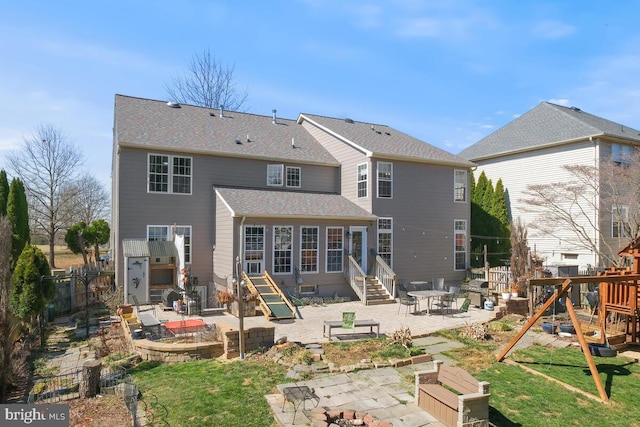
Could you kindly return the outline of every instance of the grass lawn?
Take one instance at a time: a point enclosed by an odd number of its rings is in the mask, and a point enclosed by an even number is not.
[[[286,367],[273,363],[250,363],[242,361],[223,362],[215,360],[206,360],[171,364],[141,363],[132,373],[135,383],[139,388],[146,404],[150,405],[155,417],[148,425],[180,427],[238,426],[255,427],[268,427],[276,424],[273,415],[263,395],[275,392],[275,385],[286,382]]]
[[[75,254],[71,252],[72,251],[65,246],[56,245],[54,249],[56,268],[61,268],[66,269],[70,266],[79,266],[84,264],[83,258],[81,254]],[[45,255],[48,260],[49,254],[49,245],[36,245]]]
[[[465,347],[446,353],[478,379],[490,382],[490,420],[493,425],[501,427],[605,426],[610,427],[640,427],[640,386],[640,365],[635,361],[621,356],[614,358],[595,358],[603,384],[610,397],[610,404],[604,404],[567,389],[559,384],[528,372],[517,366],[496,361],[495,356],[515,332],[492,330],[492,340],[480,341],[461,337],[462,330],[444,331],[438,335],[466,343]],[[275,392],[275,385],[288,382],[285,377],[286,367],[262,361],[254,362],[251,357],[243,361],[220,362],[215,360],[190,362],[166,365],[144,362],[134,370],[133,376],[148,406],[157,398],[158,404],[150,405],[157,419],[149,425],[166,425],[157,421],[163,417],[172,427],[225,426],[239,425],[261,427],[275,426],[274,418],[263,395]],[[536,345],[516,352],[508,358],[594,395],[598,393],[584,356],[578,348],[555,349]],[[350,350],[359,357],[368,349],[370,353],[387,354],[381,340],[371,340],[337,344],[327,353],[340,357],[349,351],[349,345],[355,346]]]
[[[601,426],[614,427],[640,427],[640,408],[637,404],[640,399],[640,389],[637,384],[640,377],[640,365],[634,360],[620,356],[613,358],[594,358],[603,384],[610,399],[609,403],[604,404],[572,391],[557,383],[527,372],[518,366],[495,361],[499,349],[504,347],[509,336],[505,336],[499,343],[490,341],[476,342],[465,338],[466,347],[452,351],[449,355],[459,361],[460,365],[471,372],[477,379],[490,382],[490,420],[494,425],[502,427],[520,426],[533,427]],[[599,395],[584,355],[578,347],[556,348],[535,345],[514,352],[509,359],[523,364],[537,371],[594,395]],[[442,334],[454,338],[460,338],[459,331],[449,331]]]

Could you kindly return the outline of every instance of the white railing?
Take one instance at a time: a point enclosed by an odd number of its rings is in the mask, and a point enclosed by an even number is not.
[[[395,298],[395,294],[396,276],[392,269],[388,265],[378,254],[376,257],[376,267],[375,272],[376,278],[383,286],[391,297]]]
[[[356,294],[362,302],[366,305],[367,295],[366,279],[366,275],[360,266],[352,256],[348,256],[347,270],[345,274],[350,285]]]

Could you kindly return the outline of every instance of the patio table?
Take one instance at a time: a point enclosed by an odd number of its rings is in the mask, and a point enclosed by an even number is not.
[[[446,291],[436,290],[423,290],[421,291],[411,291],[407,292],[407,295],[417,298],[423,299],[427,299],[427,304],[426,313],[430,316],[430,312],[431,300],[433,298],[439,298],[450,293]]]

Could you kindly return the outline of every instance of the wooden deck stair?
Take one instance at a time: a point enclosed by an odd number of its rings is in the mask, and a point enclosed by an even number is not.
[[[395,299],[387,293],[382,284],[381,284],[373,277],[369,276],[366,278],[367,296],[367,305],[371,305],[392,304],[397,303]]]

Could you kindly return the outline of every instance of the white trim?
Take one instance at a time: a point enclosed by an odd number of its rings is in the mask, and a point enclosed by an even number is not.
[[[376,161],[376,194],[377,198],[388,199],[393,199],[393,163],[386,161]],[[384,180],[381,182],[389,182],[391,187],[389,196],[380,196],[380,165],[390,165],[390,178],[388,181]]]
[[[312,225],[301,225],[299,228],[299,256],[300,274],[315,274],[319,273],[320,255],[320,227]],[[316,257],[315,270],[303,270],[303,262],[302,264],[303,256],[302,254],[303,250],[302,246],[304,242],[302,230],[305,229],[316,229],[317,243],[315,250],[316,252]],[[305,249],[310,251],[314,249]]]
[[[325,273],[340,273],[344,271],[344,259],[345,255],[344,251],[345,247],[345,232],[343,226],[325,226]],[[336,252],[340,252],[342,258],[340,264],[340,270],[330,271],[328,270],[329,258],[329,229],[340,230],[339,234],[341,238],[341,249],[331,249],[332,253]]]
[[[459,169],[454,169],[454,177],[453,184],[454,182],[453,195],[453,199],[454,203],[467,203],[469,198],[469,175],[467,170]],[[456,196],[457,190],[457,181],[456,179],[459,172],[464,174],[464,200],[457,200]]]
[[[294,271],[294,225],[273,225],[272,228],[271,259],[272,265],[271,272],[275,275],[291,275]],[[277,272],[275,264],[276,258],[275,252],[276,250],[276,228],[286,229],[285,228],[290,230],[291,239],[289,252],[290,256],[289,271],[283,271]]]
[[[369,189],[369,162],[361,163],[356,165],[356,199],[368,199]],[[366,180],[360,180],[360,166],[365,166],[366,176]],[[365,195],[360,197],[359,185],[361,182],[365,182]]]
[[[283,187],[285,184],[284,168],[284,164],[267,164],[267,186],[272,187]],[[271,169],[277,169],[275,168],[279,168],[280,176],[280,184],[274,184],[270,182],[270,173]]]
[[[183,195],[187,196],[193,194],[194,178],[194,172],[193,157],[189,156],[168,154],[162,154],[152,152],[147,153],[146,176],[146,192],[149,194],[160,194]],[[167,178],[167,191],[151,191],[149,187],[151,186],[150,177],[151,173],[150,168],[150,157],[153,156],[167,158],[167,165],[166,163],[167,170],[166,174]],[[174,182],[173,163],[174,159],[188,159],[189,163],[190,175],[177,175],[177,177],[189,177],[189,192],[173,192],[173,186]],[[158,174],[155,171],[154,174]],[[160,175],[165,175],[164,173]]]
[[[291,188],[301,188],[302,186],[302,168],[298,166],[285,166],[284,179],[284,183],[286,187]],[[299,181],[297,186],[291,185],[289,185],[288,180],[288,170],[290,169],[297,169],[298,171],[298,181]]]

